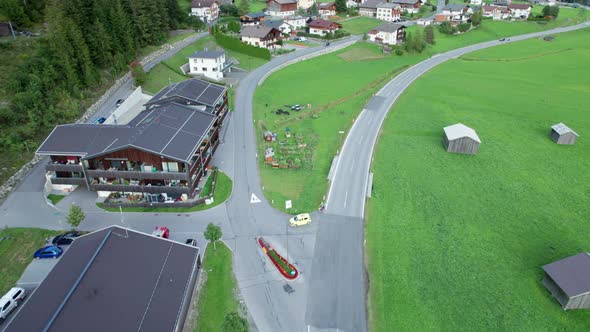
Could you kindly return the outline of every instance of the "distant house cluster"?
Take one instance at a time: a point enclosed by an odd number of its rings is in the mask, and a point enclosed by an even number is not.
[[[521,19],[526,20],[531,14],[532,6],[528,4],[515,4],[500,3],[492,5],[483,5],[482,10],[483,17],[488,17],[494,20]]]
[[[359,4],[359,15],[362,16],[375,18],[386,21],[397,22],[401,17],[404,12],[409,13],[418,13],[419,10],[422,4],[422,0],[393,0],[388,2],[380,0],[366,0]]]
[[[472,5],[462,4],[448,4],[442,9],[441,13],[435,15],[435,22],[439,23],[446,22],[451,22],[455,24],[459,24],[468,22],[473,14],[475,12],[479,11],[480,7]]]

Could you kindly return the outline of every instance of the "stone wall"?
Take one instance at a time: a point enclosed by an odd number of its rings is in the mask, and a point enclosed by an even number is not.
[[[35,155],[31,160],[24,165],[4,183],[0,187],[0,200],[4,199],[27,175],[43,157],[37,156]],[[120,78],[92,105],[86,111],[75,123],[83,123],[93,116],[93,115],[108,98],[123,85],[132,79],[130,72],[128,72]],[[195,41],[200,34],[198,35],[192,35],[173,44],[165,44],[161,46],[161,48],[145,57],[140,61],[143,66],[151,62],[164,54],[174,48],[182,49],[187,45]]]

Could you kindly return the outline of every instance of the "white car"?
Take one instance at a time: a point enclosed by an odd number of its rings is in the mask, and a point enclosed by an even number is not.
[[[25,289],[17,287],[14,287],[8,291],[0,300],[0,322],[5,320],[10,313],[19,305],[19,303],[23,301],[26,295]]]

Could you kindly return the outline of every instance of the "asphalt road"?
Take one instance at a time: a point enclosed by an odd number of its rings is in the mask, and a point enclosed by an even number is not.
[[[36,227],[52,229],[66,229],[65,217],[69,205],[74,202],[82,206],[88,215],[81,226],[80,230],[94,230],[114,224],[149,233],[157,225],[169,226],[173,239],[195,238],[204,245],[203,231],[210,221],[222,226],[224,240],[234,252],[234,269],[242,297],[259,331],[364,331],[366,327],[365,307],[366,281],[362,268],[362,224],[368,173],[372,152],[379,130],[388,110],[405,88],[426,71],[447,60],[469,52],[500,44],[495,41],[471,46],[439,55],[413,66],[390,82],[370,101],[357,119],[346,140],[330,187],[326,214],[311,214],[317,222],[298,229],[287,229],[288,216],[273,209],[263,196],[256,158],[256,144],[252,110],[254,91],[266,73],[295,59],[326,50],[324,46],[305,49],[276,58],[245,76],[236,90],[236,109],[228,118],[222,129],[223,140],[212,162],[233,179],[233,194],[226,203],[205,211],[187,214],[155,213],[107,213],[94,206],[95,193],[80,190],[64,199],[57,207],[48,206],[43,196],[44,162],[39,163],[27,178],[7,198],[0,207],[0,221],[8,227]],[[280,253],[285,255],[300,270],[300,278],[288,283],[294,292],[287,292],[284,288],[286,282],[262,253],[255,242],[256,236],[264,236]],[[510,42],[533,37],[578,29],[590,24],[580,25],[512,38]],[[339,273],[346,276],[333,285],[328,282]],[[252,204],[249,199],[254,193],[262,202]],[[331,43],[331,49],[350,39]],[[334,305],[330,310],[320,309],[325,305]],[[115,102],[107,102],[105,112]]]
[[[93,116],[89,118],[88,122],[93,123],[100,117],[108,118],[108,117],[116,108],[116,101],[120,99],[126,99],[133,91],[133,79],[128,79],[108,98],[107,98],[97,110]],[[163,54],[146,63],[143,67],[146,72],[150,70],[161,62],[175,55],[178,51],[208,34],[206,31],[201,33],[198,33],[183,41]]]

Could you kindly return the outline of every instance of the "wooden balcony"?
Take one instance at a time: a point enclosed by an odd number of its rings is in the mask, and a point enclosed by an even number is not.
[[[64,177],[52,177],[51,179],[51,183],[54,184],[75,185],[86,185],[86,181],[85,178],[80,178],[72,177],[68,178]]]
[[[82,165],[78,164],[64,164],[50,162],[50,163],[46,164],[45,168],[47,171],[64,172],[83,172],[83,168]]]
[[[149,172],[135,171],[103,170],[86,170],[87,177],[99,177],[115,179],[121,178],[126,179],[137,179],[142,180],[146,179],[161,180],[187,180],[187,176],[186,173],[178,172]]]
[[[190,194],[190,187],[174,186],[152,186],[132,185],[110,184],[91,184],[90,186],[91,190],[98,191],[126,192],[154,193],[181,194]]]

